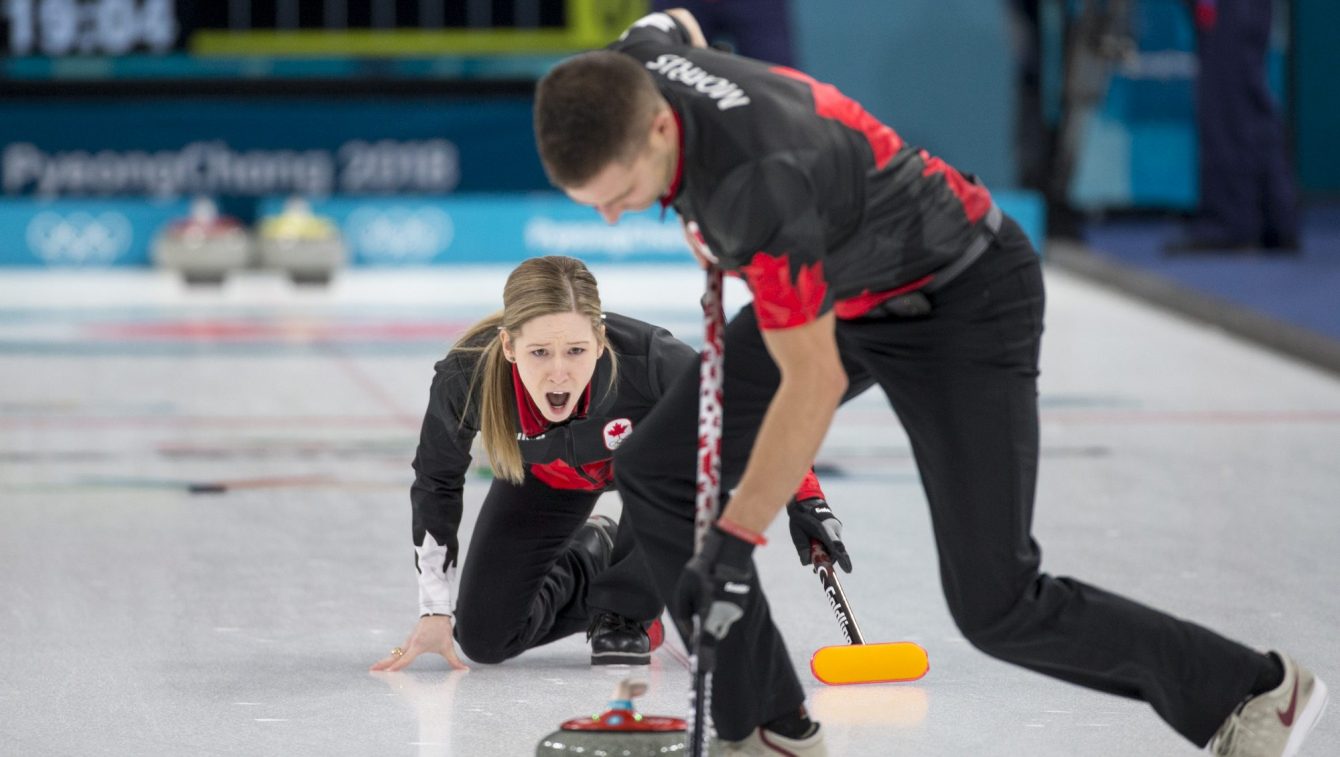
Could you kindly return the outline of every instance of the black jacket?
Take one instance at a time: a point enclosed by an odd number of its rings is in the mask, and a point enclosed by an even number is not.
[[[605,319],[606,335],[619,363],[614,386],[609,383],[611,364],[608,352],[599,359],[590,386],[585,415],[545,429],[540,436],[522,438],[519,442],[528,474],[557,489],[604,491],[612,486],[612,451],[650,411],[671,380],[697,359],[694,351],[663,328],[610,312]],[[466,402],[479,353],[454,350],[437,363],[413,468],[417,474],[411,489],[414,542],[423,560],[426,533],[438,547],[445,547],[444,563],[435,567],[442,571],[456,564],[459,548],[457,531],[462,518],[462,496],[465,477],[472,459],[471,446],[479,430],[477,402]],[[518,420],[528,398],[518,397]]]

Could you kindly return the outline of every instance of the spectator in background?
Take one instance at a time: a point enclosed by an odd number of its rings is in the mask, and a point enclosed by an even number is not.
[[[792,68],[795,64],[788,0],[652,0],[652,10],[661,11],[671,8],[682,8],[691,12],[698,21],[706,40],[715,47],[726,41],[731,51],[744,56]]]
[[[1273,0],[1186,0],[1192,12],[1197,32],[1199,67],[1196,90],[1200,169],[1200,207],[1184,238],[1169,246],[1168,252],[1208,252],[1259,249],[1272,254],[1296,254],[1299,250],[1299,225],[1297,195],[1287,151],[1282,118],[1267,85],[1266,64],[1273,9]]]
[[[1019,185],[1042,192],[1047,192],[1050,174],[1049,157],[1054,137],[1045,115],[1042,87],[1042,34],[1040,22],[1040,0],[1009,0],[1007,9],[1014,52],[1015,76],[1018,98],[1016,103],[1014,145]]]
[[[1075,238],[1082,236],[1082,214],[1070,204],[1070,190],[1090,116],[1102,107],[1108,95],[1108,83],[1117,64],[1134,55],[1135,43],[1130,30],[1130,5],[1138,0],[1089,0],[1077,3],[1060,0],[1009,0],[1007,5],[1014,47],[1014,73],[1017,92],[1014,147],[1020,186],[1040,192],[1047,202],[1047,236]],[[1046,72],[1060,78],[1054,90],[1044,91],[1044,47],[1056,48],[1058,69]],[[1045,34],[1043,29],[1051,24],[1057,27]],[[1056,19],[1050,24],[1043,21],[1049,15]]]

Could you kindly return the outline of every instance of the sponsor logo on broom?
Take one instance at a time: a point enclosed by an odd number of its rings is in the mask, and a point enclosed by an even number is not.
[[[824,579],[825,594],[835,615],[838,620],[841,632],[848,643],[852,642],[847,614],[843,612],[838,602],[836,589],[832,581],[831,572],[826,568],[819,568],[818,572]]]

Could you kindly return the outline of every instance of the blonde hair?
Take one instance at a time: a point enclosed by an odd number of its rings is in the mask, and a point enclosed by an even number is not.
[[[597,282],[583,262],[564,256],[545,256],[528,259],[515,268],[509,276],[503,291],[503,309],[475,323],[452,349],[479,354],[466,402],[467,408],[477,396],[480,437],[496,477],[518,484],[524,480],[524,464],[520,450],[516,398],[512,377],[512,366],[503,352],[501,332],[514,336],[532,319],[542,316],[573,312],[589,318],[598,345],[609,353],[612,368],[609,381],[612,386],[617,368],[616,357],[607,340]]]

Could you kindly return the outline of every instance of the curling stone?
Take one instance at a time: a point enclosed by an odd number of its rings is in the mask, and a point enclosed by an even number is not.
[[[155,239],[151,247],[152,257],[157,266],[179,272],[188,284],[221,284],[228,272],[248,267],[251,263],[252,247],[250,237],[241,223],[233,218],[220,215],[215,203],[207,198],[197,198],[192,202],[188,217],[169,224]]]
[[[337,226],[331,219],[315,215],[305,200],[295,197],[286,201],[280,214],[263,219],[259,228],[259,250],[262,267],[285,271],[296,284],[327,284],[335,271],[344,265],[348,256],[346,246]]]
[[[618,684],[606,711],[598,715],[568,720],[556,731],[543,738],[537,746],[536,757],[552,757],[556,755],[582,755],[586,757],[660,757],[666,755],[680,756],[688,753],[686,729],[686,721],[681,718],[643,715],[635,711],[632,699],[648,690],[646,682],[625,679]]]

